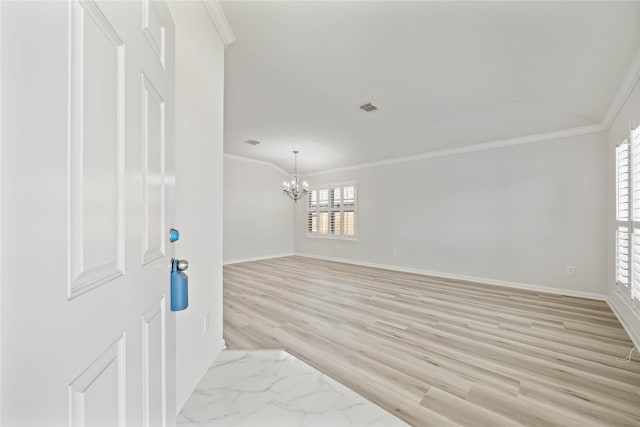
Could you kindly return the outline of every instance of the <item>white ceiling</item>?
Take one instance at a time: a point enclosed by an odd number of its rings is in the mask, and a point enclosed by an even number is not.
[[[633,59],[640,41],[640,2],[607,2],[223,2],[223,8],[237,40],[226,51],[225,88],[225,152],[269,162],[291,171],[293,149],[300,149],[300,171],[305,173],[531,135],[599,124],[603,121]],[[357,107],[372,101],[382,110],[367,114]],[[242,143],[249,138],[262,141],[257,147]]]

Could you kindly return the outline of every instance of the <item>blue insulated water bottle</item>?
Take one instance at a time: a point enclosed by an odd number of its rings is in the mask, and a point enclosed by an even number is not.
[[[180,311],[186,309],[188,306],[188,277],[184,272],[188,267],[188,262],[184,260],[172,259],[171,282],[171,311]]]

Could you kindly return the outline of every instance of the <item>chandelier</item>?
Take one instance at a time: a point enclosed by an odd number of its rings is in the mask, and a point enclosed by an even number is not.
[[[297,171],[297,158],[298,150],[293,151],[294,155],[294,169],[293,180],[290,182],[283,182],[283,194],[289,196],[294,202],[303,197],[308,193],[308,186],[307,182],[303,181],[301,186],[299,183],[299,179]]]

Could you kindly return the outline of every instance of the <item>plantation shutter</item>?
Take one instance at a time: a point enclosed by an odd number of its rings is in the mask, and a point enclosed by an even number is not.
[[[315,233],[318,231],[317,216],[317,210],[318,194],[317,190],[311,190],[308,197],[307,216],[307,233]]]
[[[640,300],[640,126],[631,132],[631,152],[632,158],[630,171],[628,171],[631,175],[631,187],[632,195],[630,208],[632,212],[631,224],[632,234],[632,249],[631,256],[632,260],[631,289],[631,298],[635,300]]]
[[[340,184],[333,184],[315,187],[310,190],[309,200],[307,206],[307,236],[312,237],[321,237],[351,240],[356,240],[356,216],[357,206],[356,183],[344,183]]]
[[[630,221],[631,195],[631,177],[630,172],[631,160],[630,145],[629,140],[625,140],[616,147],[616,234],[615,238],[616,256],[616,279],[617,283],[625,287],[630,286],[630,255],[631,225]],[[637,240],[637,248],[640,257],[640,235]],[[640,199],[638,205],[640,208]],[[635,188],[640,188],[640,185]]]
[[[632,234],[632,250],[631,254],[632,260],[632,269],[633,269],[631,277],[632,277],[631,286],[631,297],[636,300],[640,299],[640,232],[640,226],[639,228],[635,228]]]

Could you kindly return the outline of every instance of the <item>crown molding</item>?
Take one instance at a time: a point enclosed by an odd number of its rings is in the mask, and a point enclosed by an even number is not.
[[[212,22],[224,44],[226,50],[235,40],[235,37],[228,22],[223,10],[219,1],[215,0],[201,0]]]
[[[300,175],[306,178],[340,172],[376,167],[433,158],[449,156],[480,151],[489,150],[557,139],[594,133],[606,131],[608,128],[598,124],[557,131],[531,135],[527,136],[467,146],[424,153],[416,155],[399,157],[375,162],[365,163],[331,169]],[[224,153],[224,157],[244,161],[271,166],[288,177],[292,174],[270,162],[266,161],[258,160],[236,155]]]
[[[630,96],[633,90],[640,80],[640,47],[634,56],[629,68],[620,86],[616,95],[613,99],[602,121],[602,125],[607,129],[609,128]]]
[[[257,164],[269,166],[273,168],[289,178],[292,174],[279,167],[273,163],[266,161],[258,160],[246,157],[225,153],[223,154],[224,158],[225,158],[247,162]]]
[[[339,168],[316,172],[304,175],[305,178],[339,172],[375,167],[420,160],[454,155],[501,148],[568,137],[600,132],[608,129],[599,124],[593,125],[527,136],[461,147],[436,151],[410,156],[399,157],[381,161],[360,164]]]

